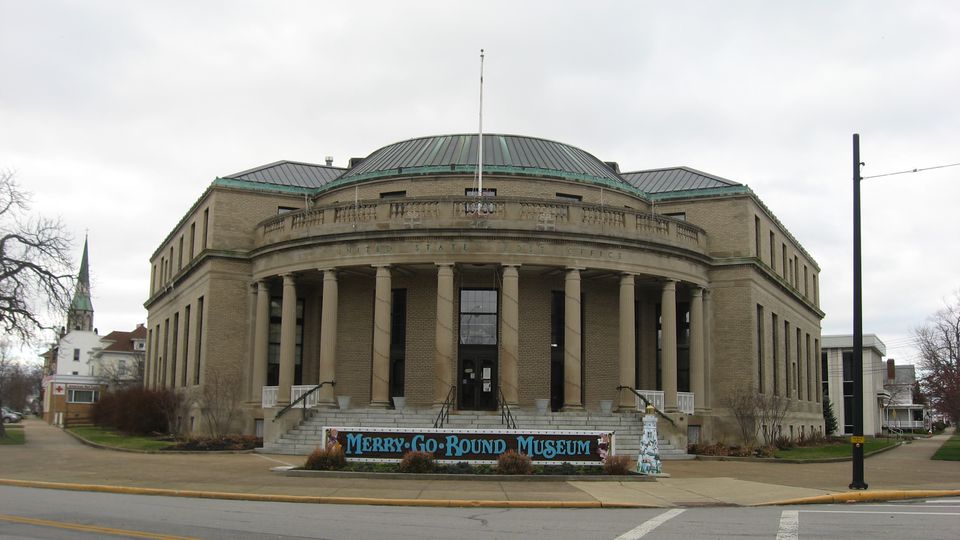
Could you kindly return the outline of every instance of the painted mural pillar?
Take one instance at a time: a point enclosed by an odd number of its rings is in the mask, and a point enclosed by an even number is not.
[[[501,368],[501,386],[505,401],[510,405],[517,405],[519,401],[519,376],[518,367],[519,345],[519,284],[518,265],[503,265],[503,281],[501,315],[501,341],[502,345]]]
[[[283,288],[281,314],[280,343],[279,353],[280,357],[277,406],[289,405],[291,397],[291,387],[294,382],[296,345],[296,316],[297,294],[294,274],[283,274]]]
[[[262,389],[267,383],[269,320],[270,294],[268,285],[265,280],[257,280],[256,297],[253,361],[252,386],[252,393],[251,398],[255,401],[262,402]]]
[[[435,389],[434,404],[440,406],[445,401],[453,383],[454,341],[454,280],[453,263],[437,263],[437,292],[435,366]]]
[[[321,319],[321,334],[319,371],[318,384],[325,382],[335,381],[336,373],[336,359],[338,324],[338,285],[336,269],[323,269],[323,277]],[[318,391],[318,408],[335,408],[335,387],[331,384],[325,384]]]
[[[374,408],[387,408],[389,404],[390,353],[392,296],[391,273],[389,265],[376,265],[373,349],[372,378],[372,393],[370,406]]]
[[[677,338],[676,315],[676,280],[668,280],[663,285],[661,301],[661,366],[662,390],[664,394],[664,406],[667,411],[677,411]]]
[[[619,299],[619,386],[634,387],[636,380],[636,332],[635,309],[635,285],[634,274],[622,274],[620,278]],[[631,391],[621,390],[619,394],[618,408],[622,411],[636,409],[636,397]]]
[[[564,404],[562,411],[583,410],[581,399],[582,378],[581,361],[581,346],[582,342],[581,327],[581,277],[579,268],[567,268],[565,280],[564,344]]]
[[[704,346],[704,330],[703,289],[699,287],[694,287],[691,292],[690,319],[690,342],[689,346],[690,362],[690,390],[694,395],[695,409],[704,409],[705,373]]]
[[[657,418],[652,405],[648,405],[646,413],[643,418],[643,433],[641,437],[640,450],[637,459],[637,472],[642,474],[657,475],[662,474],[662,465],[659,452],[657,425]]]

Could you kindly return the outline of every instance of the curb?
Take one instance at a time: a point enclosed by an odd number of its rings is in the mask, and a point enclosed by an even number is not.
[[[430,473],[369,472],[353,471],[326,471],[284,467],[275,467],[270,470],[276,474],[289,477],[354,478],[396,480],[445,480],[479,482],[485,481],[506,482],[567,482],[571,481],[592,482],[656,482],[658,477],[647,475],[556,475],[552,474],[532,475],[476,474]]]
[[[960,490],[879,490],[877,491],[862,491],[838,493],[827,495],[782,500],[757,504],[752,506],[773,506],[844,503],[869,502],[876,502],[922,498],[953,497],[960,496]]]
[[[652,506],[630,503],[606,503],[599,501],[514,501],[480,500],[386,498],[276,495],[227,492],[214,492],[119,486],[30,481],[10,479],[0,479],[0,485],[46,489],[140,495],[267,502],[393,506],[443,507],[512,508],[598,508],[621,509],[656,508]]]

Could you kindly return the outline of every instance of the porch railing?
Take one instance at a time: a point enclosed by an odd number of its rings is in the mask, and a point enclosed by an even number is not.
[[[309,388],[305,391],[301,391],[301,395],[295,399],[292,399],[290,403],[280,410],[275,416],[273,420],[275,422],[291,409],[300,404],[304,412],[308,407],[306,404],[308,399],[314,396],[314,403],[316,403],[316,392],[325,385],[335,386],[335,381],[324,381],[315,386]],[[291,387],[292,389],[296,387]]]
[[[637,400],[637,409],[641,411],[645,410],[647,404],[654,407],[656,414],[663,418],[676,427],[676,422],[663,412],[663,391],[638,390],[628,386],[621,386],[617,386],[617,391],[628,390],[636,396]],[[645,393],[655,398],[659,395],[660,402],[660,406],[659,406],[646,397]]]
[[[636,391],[637,397],[636,401],[638,410],[643,411],[645,408],[645,404],[641,402],[641,397],[654,406],[658,410],[664,410],[665,406],[664,392],[655,390],[643,390],[641,389]]]
[[[291,387],[291,400],[296,401],[305,395],[308,396],[303,399],[304,406],[308,408],[316,406],[318,402],[318,393],[314,392],[310,392],[315,388],[315,385],[295,385]]]
[[[678,410],[686,414],[694,414],[695,406],[695,394],[688,392],[677,392],[677,402]]]
[[[278,394],[279,386],[262,386],[262,397],[261,406],[264,408],[271,408],[276,406],[278,398]]]

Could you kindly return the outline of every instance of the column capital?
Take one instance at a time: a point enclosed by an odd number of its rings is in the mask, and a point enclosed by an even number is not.
[[[390,269],[392,265],[388,263],[383,263],[379,264],[375,264],[369,265],[373,268],[380,269]]]
[[[704,293],[704,288],[703,288],[699,286],[693,286],[691,289],[691,296],[694,297],[702,297]]]
[[[285,273],[280,276],[283,278],[284,285],[295,283],[296,278],[296,274],[294,273]]]
[[[586,267],[570,266],[568,266],[564,268],[568,271],[581,271],[586,270]]]
[[[522,264],[518,263],[500,263],[501,268],[518,268],[522,266]]]
[[[448,267],[452,268],[457,263],[451,262],[434,262],[435,266],[443,268],[444,267]]]

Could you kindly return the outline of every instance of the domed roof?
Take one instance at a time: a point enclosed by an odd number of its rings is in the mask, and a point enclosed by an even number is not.
[[[631,185],[618,176],[611,168],[592,155],[578,148],[554,141],[514,135],[484,134],[483,173],[560,178],[610,185],[622,189],[632,189]],[[392,144],[375,151],[332,183],[340,185],[372,179],[423,174],[462,173],[475,173],[477,166],[478,134],[460,134],[435,136],[411,139]]]

